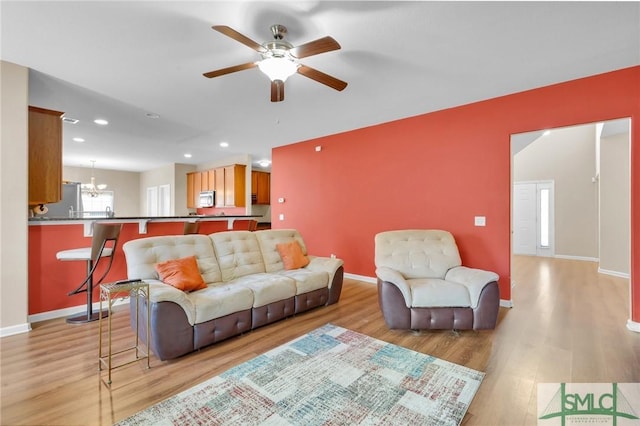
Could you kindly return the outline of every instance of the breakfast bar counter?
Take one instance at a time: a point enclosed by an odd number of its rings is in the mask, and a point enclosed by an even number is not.
[[[115,281],[127,278],[126,265],[122,245],[128,241],[144,237],[171,235],[182,235],[185,222],[200,222],[199,234],[209,234],[222,231],[248,229],[249,221],[261,217],[253,215],[191,215],[170,217],[102,217],[80,218],[29,218],[29,286],[28,290],[30,323],[50,318],[65,316],[86,310],[86,297],[84,293],[72,296],[66,295],[81,283],[86,275],[86,262],[64,262],[57,260],[56,253],[65,250],[91,246],[93,223],[98,222],[123,223],[112,267],[103,282]],[[104,265],[100,265],[95,276],[101,277]],[[97,291],[93,302],[99,302]]]

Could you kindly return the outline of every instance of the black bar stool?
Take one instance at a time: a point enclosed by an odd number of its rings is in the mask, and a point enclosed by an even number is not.
[[[93,288],[104,280],[111,267],[115,253],[118,239],[122,228],[122,224],[100,223],[94,223],[93,228],[92,247],[79,248],[61,251],[56,254],[57,259],[63,261],[87,261],[87,275],[83,282],[73,291],[69,293],[69,296],[83,292],[87,292],[87,311],[67,318],[67,323],[83,323],[98,320],[99,312],[93,312],[92,300]],[[105,271],[98,281],[94,283],[93,275],[102,258],[109,258],[109,262]],[[108,314],[105,310],[103,317]]]

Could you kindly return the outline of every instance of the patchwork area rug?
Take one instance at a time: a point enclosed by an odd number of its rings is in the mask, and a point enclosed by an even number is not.
[[[483,378],[483,373],[360,334],[350,330],[329,324],[235,367],[214,378],[163,401],[122,421],[118,425],[355,425],[459,425]]]

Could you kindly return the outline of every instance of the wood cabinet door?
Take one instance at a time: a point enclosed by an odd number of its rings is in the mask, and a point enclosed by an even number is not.
[[[270,173],[263,172],[259,172],[257,178],[257,183],[256,204],[270,204]]]
[[[196,207],[199,207],[199,195],[202,190],[202,173],[200,172],[194,172],[194,185],[193,183],[194,193],[195,203]]]
[[[187,208],[197,208],[197,194],[195,193],[194,186],[195,173],[187,173]]]
[[[216,188],[215,183],[215,171],[216,170],[212,169],[206,172],[207,180],[207,190],[215,191]]]
[[[216,207],[224,207],[225,203],[225,173],[224,175],[225,169],[223,168],[216,168],[214,170],[216,198]]]
[[[29,154],[29,204],[33,205],[59,202],[62,198],[62,112],[50,110],[29,106],[29,122],[28,126]]]
[[[258,187],[258,176],[260,172],[256,171],[252,171],[251,182],[251,191],[252,197],[257,197]]]

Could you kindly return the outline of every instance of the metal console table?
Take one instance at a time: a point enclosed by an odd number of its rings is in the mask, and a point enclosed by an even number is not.
[[[128,280],[119,282],[100,284],[99,339],[99,371],[101,372],[105,366],[108,370],[108,379],[105,383],[110,386],[112,382],[111,377],[112,370],[141,360],[146,359],[146,367],[150,369],[150,349],[149,345],[150,339],[149,284],[143,281],[138,281]],[[118,299],[124,298],[128,296],[131,304],[135,302],[135,345],[129,347],[112,353],[112,311],[113,303]],[[146,344],[144,348],[142,347],[139,336],[140,318],[139,314],[140,306],[140,296],[147,300],[146,319]],[[107,333],[107,353],[103,355],[103,329],[102,318],[103,320],[102,307],[103,301],[107,303],[108,320]],[[129,361],[123,362],[115,366],[112,363],[112,356],[127,352],[128,351],[135,351],[135,358]]]

